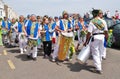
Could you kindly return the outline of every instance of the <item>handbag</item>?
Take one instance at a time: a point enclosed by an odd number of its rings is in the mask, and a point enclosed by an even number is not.
[[[57,33],[53,32],[52,43],[55,44],[56,42],[56,34]]]

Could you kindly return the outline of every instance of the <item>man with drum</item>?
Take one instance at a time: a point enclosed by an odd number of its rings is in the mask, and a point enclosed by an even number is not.
[[[18,24],[18,23],[15,18],[12,18],[11,23],[9,35],[10,41],[10,45],[15,46],[16,46],[16,44],[15,40],[17,35],[18,35],[15,31],[14,26],[15,28]]]
[[[54,50],[52,56],[52,61],[55,62],[58,55],[59,43],[59,33],[56,29],[55,31],[56,23],[59,22],[59,18],[58,17],[54,17],[55,21],[52,27],[52,30],[54,30],[52,37],[52,41],[54,45]]]
[[[26,47],[27,39],[24,33],[23,34],[24,26],[24,16],[22,15],[20,16],[19,17],[19,23],[18,21],[17,26],[14,27],[15,32],[18,33],[18,37],[19,43],[20,53],[23,54],[23,51],[26,52]]]
[[[106,60],[106,43],[107,41],[105,37],[104,42],[104,52],[102,52],[102,59],[105,60]],[[101,19],[103,22],[106,27],[107,25],[107,24],[103,17],[103,13],[100,9],[100,14],[98,15]]]
[[[3,37],[2,35],[3,41],[3,43],[6,44],[8,43],[8,33],[10,29],[11,24],[7,17],[4,17],[4,20],[2,22],[2,31]]]
[[[104,51],[104,36],[107,40],[108,36],[107,29],[108,31],[106,24],[104,24],[103,20],[98,16],[101,14],[102,14],[100,10],[94,10],[92,11],[93,17],[93,19],[91,20],[89,24],[88,31],[86,39],[86,42],[84,43],[85,47],[88,42],[92,34],[92,36],[91,49],[94,62],[95,68],[94,72],[100,74],[102,74],[102,64],[101,66],[102,62],[102,57],[101,59],[102,54]]]
[[[73,34],[72,29],[73,31],[72,25],[68,18],[69,18],[69,16],[67,12],[65,11],[63,11],[63,19],[62,19],[58,22],[56,24],[56,30],[60,32],[60,41],[58,54],[58,58],[60,61],[64,61],[66,58],[68,54],[69,48],[72,41]]]
[[[82,17],[79,17],[79,20],[77,24],[76,23],[76,28],[78,31],[78,41],[79,41],[77,45],[76,50],[77,51],[79,47],[79,45],[84,43],[86,39],[87,29],[88,25],[87,24]]]
[[[32,55],[32,59],[35,60],[36,60],[37,54],[37,42],[38,38],[40,35],[40,30],[38,22],[36,22],[37,18],[36,19],[36,15],[32,14],[30,20],[27,21],[25,25],[25,29],[24,32],[28,38],[28,44],[27,42],[28,46],[27,48],[28,56],[26,57],[30,58]]]

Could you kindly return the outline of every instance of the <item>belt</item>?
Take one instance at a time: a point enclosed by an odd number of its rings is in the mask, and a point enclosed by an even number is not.
[[[95,33],[92,35],[101,35],[105,33],[103,33]]]

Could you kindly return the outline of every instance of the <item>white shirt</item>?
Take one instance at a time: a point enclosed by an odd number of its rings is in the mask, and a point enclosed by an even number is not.
[[[13,27],[11,28],[17,28],[18,26],[18,22],[17,22],[11,26]]]
[[[88,32],[93,33],[91,34],[98,33],[104,33],[104,31],[108,31],[106,22],[102,19],[101,18],[97,18],[100,19],[102,21],[105,26],[104,25],[104,30],[99,30],[91,21],[89,24],[88,28]],[[98,40],[104,39],[105,36],[101,34],[99,35],[94,35],[94,39],[100,39]]]
[[[60,20],[55,23],[57,24],[55,25],[60,26]]]

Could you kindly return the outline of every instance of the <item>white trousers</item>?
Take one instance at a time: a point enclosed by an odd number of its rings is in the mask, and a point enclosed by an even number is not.
[[[106,58],[106,47],[104,47],[104,52],[102,53],[102,57],[105,58]]]
[[[28,45],[27,50],[28,55],[32,55],[33,58],[36,58],[37,56],[37,46],[32,48],[31,50],[31,46],[30,48]]]
[[[19,41],[19,48],[25,48],[26,46],[26,42],[23,42]]]
[[[54,45],[54,50],[52,56],[53,60],[54,59],[58,56],[59,46],[59,37],[56,37],[56,43]]]
[[[94,39],[93,43],[92,41],[91,44],[91,49],[94,62],[94,64],[97,70],[102,70],[102,52],[104,52],[104,39],[102,40]]]
[[[52,58],[55,59],[58,55],[59,45],[57,43],[54,48],[53,55],[52,53]]]

